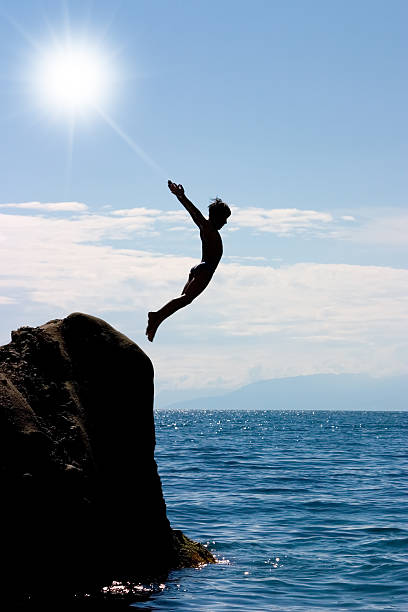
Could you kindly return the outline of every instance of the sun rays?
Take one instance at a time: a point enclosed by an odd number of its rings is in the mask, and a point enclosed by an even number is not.
[[[21,88],[26,95],[29,106],[25,112],[34,112],[47,121],[62,125],[67,132],[66,169],[66,192],[70,186],[74,157],[75,135],[82,122],[97,118],[102,119],[139,158],[162,177],[167,178],[166,174],[152,158],[123,128],[113,116],[111,110],[115,97],[122,88],[129,75],[124,76],[118,64],[118,51],[109,47],[106,41],[106,30],[99,38],[82,27],[78,28],[79,34],[75,33],[70,24],[69,14],[65,14],[62,31],[58,32],[48,23],[49,36],[46,40],[29,32],[10,15],[5,15],[9,22],[26,42],[30,50],[25,63],[25,68],[18,77],[17,72],[8,80],[20,82]]]

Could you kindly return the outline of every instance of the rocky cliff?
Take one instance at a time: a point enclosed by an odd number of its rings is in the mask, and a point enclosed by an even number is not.
[[[153,414],[153,368],[150,359],[136,344],[100,319],[80,313],[75,313],[62,320],[51,321],[38,328],[24,327],[12,333],[12,343],[0,348],[0,395],[1,479],[3,520],[2,551],[7,568],[3,576],[3,588],[33,598],[55,593],[98,592],[114,580],[135,582],[158,577],[173,568],[215,561],[209,552],[170,527],[154,456],[155,438]]]

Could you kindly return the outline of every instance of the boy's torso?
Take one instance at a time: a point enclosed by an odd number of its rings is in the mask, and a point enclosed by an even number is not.
[[[219,233],[209,221],[206,222],[200,229],[200,235],[202,243],[202,261],[204,261],[215,267],[218,265],[223,253],[223,246],[221,237]]]

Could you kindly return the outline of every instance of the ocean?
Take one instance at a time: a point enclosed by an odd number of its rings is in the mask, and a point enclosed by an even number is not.
[[[147,601],[131,604],[134,610],[208,612],[256,611],[408,611],[408,412],[308,411],[186,411],[162,410],[155,413],[157,445],[156,456],[171,525],[210,548],[218,560],[218,564],[172,572],[166,582],[154,590]]]

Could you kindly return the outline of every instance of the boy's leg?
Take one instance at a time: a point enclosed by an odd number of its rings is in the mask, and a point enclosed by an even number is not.
[[[199,271],[194,277],[190,278],[184,288],[181,296],[172,300],[165,305],[157,312],[148,312],[148,325],[146,330],[146,334],[149,340],[152,341],[159,325],[167,318],[180,309],[191,303],[206,287],[211,279],[211,275],[204,271]]]

